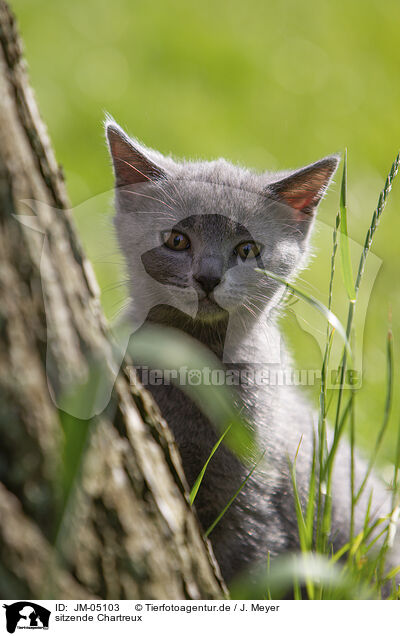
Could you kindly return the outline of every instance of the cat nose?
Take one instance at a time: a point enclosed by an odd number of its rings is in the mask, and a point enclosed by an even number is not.
[[[206,293],[211,293],[217,285],[221,282],[223,271],[223,259],[209,256],[202,259],[200,266],[194,277],[195,279],[201,286]]]
[[[215,287],[220,283],[222,277],[218,276],[200,275],[195,277],[195,278],[199,283],[205,292],[208,293],[212,292]]]

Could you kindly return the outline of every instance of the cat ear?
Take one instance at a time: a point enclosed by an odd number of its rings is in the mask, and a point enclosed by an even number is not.
[[[312,214],[315,210],[326,191],[341,158],[337,155],[331,155],[312,164],[298,170],[268,186],[268,193],[275,199],[287,205],[296,211],[307,214]]]
[[[116,183],[116,187],[121,187],[139,183],[156,181],[166,177],[166,173],[157,165],[152,161],[148,155],[148,151],[137,143],[131,140],[119,126],[114,121],[106,121],[106,135],[113,164]]]

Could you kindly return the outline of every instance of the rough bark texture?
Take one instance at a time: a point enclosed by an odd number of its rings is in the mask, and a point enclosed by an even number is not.
[[[98,361],[104,374],[111,365],[112,352],[107,327],[99,304],[94,276],[79,244],[70,217],[64,183],[30,89],[13,18],[5,2],[0,0],[0,436],[0,598],[222,598],[225,592],[208,546],[203,543],[196,520],[189,507],[180,461],[169,432],[150,396],[138,385],[130,386],[124,367],[119,373],[106,411],[86,422],[58,410],[51,396],[87,380],[94,362]],[[31,215],[34,231],[19,221],[16,215]],[[43,202],[30,207],[22,202],[26,199]]]

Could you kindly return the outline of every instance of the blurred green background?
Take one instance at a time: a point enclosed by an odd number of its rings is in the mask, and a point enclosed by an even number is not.
[[[110,226],[112,175],[102,130],[103,113],[108,110],[123,127],[148,145],[179,157],[226,158],[261,170],[297,167],[333,152],[348,150],[349,206],[349,235],[362,244],[380,190],[400,145],[400,3],[396,0],[340,0],[333,2],[283,0],[213,1],[154,0],[146,3],[135,0],[15,0],[11,3],[19,21],[32,82],[60,163],[64,168],[68,189],[82,241],[94,263],[107,316],[113,318],[124,300],[124,288],[115,285],[125,277]],[[382,418],[386,381],[385,346],[389,309],[392,308],[397,370],[399,357],[400,273],[400,183],[396,182],[372,250],[382,261],[368,308],[364,338],[363,387],[359,392],[357,411],[360,444],[370,450]],[[301,368],[319,368],[322,357],[313,337],[298,328],[290,312],[285,325],[293,354]],[[319,234],[315,237],[316,257],[302,277],[307,289],[326,302],[330,263],[329,245],[319,243]],[[340,174],[321,208],[318,217],[332,228],[339,201]],[[383,449],[382,461],[393,461],[400,408],[396,394],[390,431]],[[340,303],[335,308],[344,317]]]

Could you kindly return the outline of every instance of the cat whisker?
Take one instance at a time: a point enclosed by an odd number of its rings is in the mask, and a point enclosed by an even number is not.
[[[147,195],[146,194],[128,190],[124,189],[123,192],[125,193],[133,194],[153,200],[160,203],[164,205],[173,211],[174,211],[174,208],[161,199]]]
[[[254,310],[249,306],[248,306],[245,302],[244,307],[254,318],[256,318],[256,314]]]
[[[150,217],[151,215],[151,221],[154,223],[162,222],[164,227],[167,220],[169,222],[173,225],[170,227],[172,227],[177,223],[177,219],[175,215],[174,216],[169,213],[164,214],[161,216],[154,216],[154,213],[144,210],[137,211],[136,209],[135,214],[142,214],[146,216],[146,217]]]
[[[252,294],[252,299],[257,300],[264,304],[270,300],[271,300],[271,296],[267,294],[254,294],[253,296]]]
[[[106,260],[103,258],[92,258],[92,263],[96,264],[113,265],[120,265],[124,267],[125,263],[122,258],[120,259],[110,260]]]
[[[104,288],[103,290],[103,294],[105,293],[109,293],[109,292],[122,287],[128,285],[130,281],[130,279],[128,278],[109,285]]]
[[[132,164],[125,160],[120,157],[116,157],[118,161],[122,162],[129,166],[130,168],[138,173],[146,179],[152,183],[154,183],[154,181],[147,175],[142,172],[136,167],[132,165]]]
[[[247,297],[244,303],[244,307],[256,318],[257,317],[256,312],[257,310],[257,312],[261,311],[260,307],[258,307],[256,303],[252,301]]]
[[[246,332],[247,330],[247,326],[246,322],[245,317],[242,313],[239,313],[239,318],[243,328],[243,332]]]
[[[298,227],[294,227],[292,224],[286,223],[282,223],[281,226],[283,228],[290,228],[293,232],[293,234],[298,234],[302,235],[304,233]],[[306,219],[304,220],[308,222],[308,219]]]
[[[186,208],[186,205],[181,193],[179,189],[176,184],[172,180],[168,182],[171,184],[174,189],[180,200],[182,205],[181,204],[180,208],[182,211]],[[175,203],[177,203],[176,200]]]
[[[177,205],[176,200],[164,189],[160,183],[155,181],[141,171],[130,163],[125,160],[121,158],[116,158],[120,161],[124,163],[134,170],[142,176],[149,182],[161,190],[164,195],[169,198],[169,199],[173,204]],[[162,203],[173,210],[173,208],[168,204],[160,199],[146,195],[142,193],[132,192],[134,191],[123,190],[126,192],[149,198]],[[181,195],[175,184],[171,183],[180,197],[183,204],[183,200]]]
[[[120,314],[128,308],[131,303],[131,299],[129,298],[125,301],[124,301],[122,305],[114,312],[110,318],[110,322],[114,322],[120,315]],[[115,303],[113,303],[112,307],[116,306],[118,301]]]
[[[138,173],[142,176],[148,181],[157,187],[160,187],[158,182],[157,182],[152,179],[147,175],[139,170],[137,167],[132,165],[132,164],[125,160],[120,157],[116,157],[117,160],[124,163],[130,167],[130,168]],[[175,202],[170,195],[164,191],[164,192],[170,199],[174,204]]]

